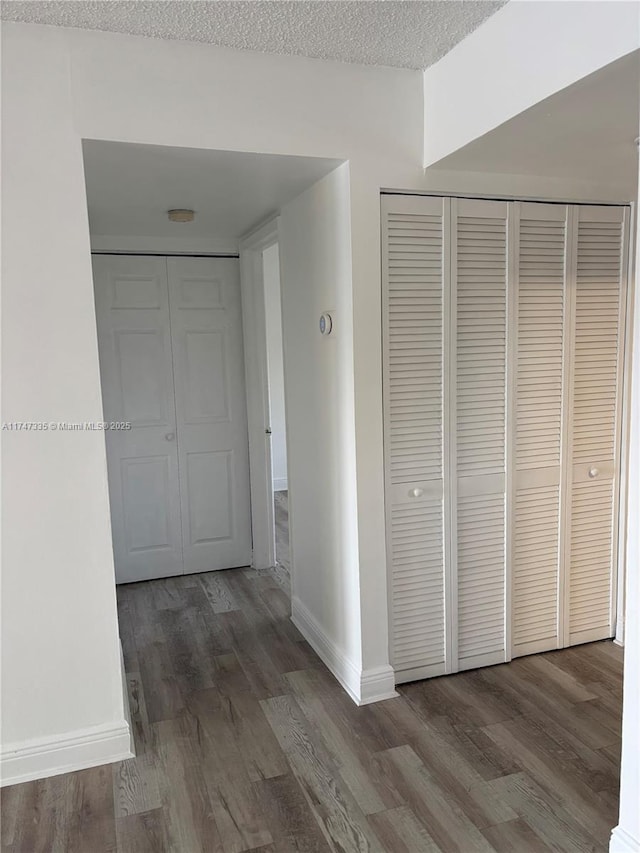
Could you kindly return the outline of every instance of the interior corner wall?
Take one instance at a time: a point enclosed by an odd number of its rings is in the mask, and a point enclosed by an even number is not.
[[[292,592],[292,617],[354,698],[359,699],[359,665],[361,654],[355,448],[354,394],[349,165],[343,164],[282,209],[279,224],[286,402],[288,433],[288,462],[290,505],[290,531],[293,559]],[[319,329],[319,317],[326,311],[333,316],[332,334],[323,337]]]
[[[424,72],[424,165],[431,165],[546,98],[638,48],[640,44],[640,8],[638,3],[621,0],[575,0],[571,2],[522,2],[511,0],[441,59]]]
[[[2,766],[4,783],[60,771],[66,762],[94,763],[122,756],[122,735],[126,735],[109,514],[104,433],[98,430],[65,431],[58,423],[102,422],[102,414],[81,142],[72,125],[68,60],[62,35],[55,32],[39,46],[36,63],[28,61],[34,46],[19,36],[7,39],[3,26],[2,64],[3,282],[3,368],[2,431],[3,478],[2,537]],[[113,735],[112,747],[87,757],[86,743],[93,733],[102,744]],[[10,428],[18,422],[32,427]]]
[[[263,264],[265,303],[266,334],[269,392],[272,459],[272,475],[274,491],[286,490],[288,486],[287,477],[286,433],[282,322],[279,251],[279,245],[275,244],[263,251]]]

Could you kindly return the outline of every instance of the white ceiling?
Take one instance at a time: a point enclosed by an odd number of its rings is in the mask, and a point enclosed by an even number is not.
[[[160,238],[220,238],[237,239],[323,176],[337,167],[340,161],[328,159],[242,153],[99,141],[85,141],[83,145],[90,226],[92,235],[130,235]],[[191,223],[171,223],[166,212],[173,208],[195,209],[195,221]]]
[[[548,98],[438,162],[431,168],[439,169],[491,172],[527,175],[539,175],[628,187],[632,198],[637,188],[638,153],[635,141],[640,132],[640,51],[635,51]]]
[[[4,20],[108,31],[159,38],[198,41],[232,48],[280,54],[288,54],[353,63],[423,69],[433,64],[500,8],[507,0],[353,0],[344,3],[333,0],[261,0],[229,2],[222,0],[167,0],[163,2],[139,0],[4,0],[0,5],[1,16]]]

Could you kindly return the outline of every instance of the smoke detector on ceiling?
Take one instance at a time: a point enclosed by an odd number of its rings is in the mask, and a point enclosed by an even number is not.
[[[182,223],[191,222],[194,220],[195,214],[193,210],[187,209],[172,209],[167,212],[169,220],[172,222],[177,222]]]

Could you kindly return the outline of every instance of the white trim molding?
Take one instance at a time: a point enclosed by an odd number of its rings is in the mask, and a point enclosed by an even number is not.
[[[395,675],[393,669],[389,664],[362,671],[360,679],[361,687],[360,698],[359,705],[365,705],[399,696],[395,689]]]
[[[227,238],[161,237],[122,235],[91,235],[91,251],[97,253],[104,252],[122,254],[151,253],[168,254],[239,255],[239,243],[237,239]]]
[[[273,478],[273,488],[274,492],[277,491],[288,491],[288,478]]]
[[[616,826],[612,831],[609,850],[609,853],[640,853],[640,839],[636,839],[628,833],[620,826]]]
[[[124,719],[118,723],[97,726],[52,738],[36,739],[16,744],[7,745],[0,755],[0,785],[7,786],[89,768],[135,757],[131,747],[131,734],[128,722]]]
[[[276,217],[241,239],[240,244],[240,268],[248,427],[253,550],[253,567],[259,569],[271,567],[276,563],[271,450],[271,440],[267,432],[270,421],[263,263],[262,256],[263,251],[278,242],[278,218]]]
[[[133,730],[131,724],[131,711],[128,685],[128,681],[124,659],[122,642],[119,638],[120,658],[121,672],[123,695],[123,708],[125,720],[130,730],[130,750],[133,756],[135,753],[135,746],[133,734]]]
[[[297,597],[293,595],[291,620],[355,703],[360,706],[397,696],[394,686],[394,673],[389,665],[363,670],[337,647],[307,608]]]

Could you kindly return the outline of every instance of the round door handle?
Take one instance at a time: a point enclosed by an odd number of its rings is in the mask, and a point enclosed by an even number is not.
[[[411,497],[418,498],[424,495],[424,489],[420,488],[414,488],[409,491],[409,496]]]
[[[599,469],[595,467],[591,467],[588,472],[588,476],[591,478],[596,478],[599,473]]]
[[[168,441],[173,441],[175,438],[175,433],[171,432],[165,434],[165,439]]]

